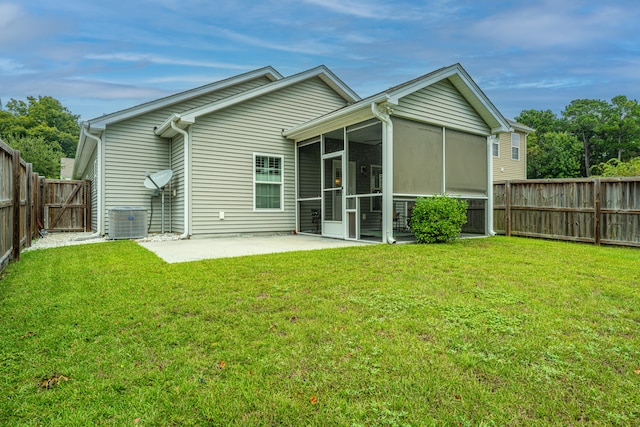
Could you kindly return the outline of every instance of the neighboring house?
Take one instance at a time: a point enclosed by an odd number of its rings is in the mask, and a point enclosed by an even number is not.
[[[286,78],[268,67],[88,121],[82,128],[73,178],[93,180],[93,228],[101,235],[109,232],[109,210],[118,207],[141,207],[153,212],[150,231],[160,232],[160,198],[142,185],[146,173],[170,168],[174,173],[165,200],[166,231],[182,233],[183,237],[296,231],[336,238],[390,242],[410,234],[407,227],[415,197],[444,193],[471,201],[469,231],[487,234],[491,232],[492,217],[491,135],[509,131],[510,125],[460,65],[454,64],[362,100],[324,65]]]
[[[61,167],[60,178],[66,180],[70,180],[72,177],[74,166],[74,158],[61,158]]]
[[[535,132],[535,130],[517,122],[507,119],[511,129],[507,132],[501,133],[493,139],[492,144],[493,166],[493,178],[494,182],[527,178],[527,138],[529,133]]]

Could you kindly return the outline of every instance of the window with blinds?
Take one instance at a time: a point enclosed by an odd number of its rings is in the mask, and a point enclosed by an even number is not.
[[[283,196],[283,158],[279,156],[262,155],[254,154],[254,210],[274,210],[272,209],[282,210],[283,206],[282,200]]]

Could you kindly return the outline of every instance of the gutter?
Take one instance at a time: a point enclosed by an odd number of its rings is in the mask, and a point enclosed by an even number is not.
[[[189,132],[179,128],[175,123],[180,118],[175,114],[170,122],[170,127],[175,131],[183,136],[184,154],[184,189],[185,187],[184,196],[184,230],[183,234],[179,236],[179,239],[189,239],[189,228],[190,224],[189,220],[190,192],[190,188],[189,151]]]
[[[83,124],[82,131],[83,134],[96,142],[96,153],[97,161],[96,176],[94,182],[96,185],[97,214],[96,227],[96,232],[88,236],[80,237],[74,240],[81,241],[102,237],[103,215],[103,205],[102,188],[103,166],[102,167],[103,160],[103,143],[101,138],[90,133],[90,124]]]
[[[383,156],[383,189],[387,189],[383,193],[382,197],[383,211],[383,232],[385,236],[385,241],[390,244],[397,243],[393,236],[392,229],[393,194],[393,124],[389,114],[394,110],[386,103],[381,106],[386,109],[386,113],[382,113],[378,108],[378,104],[375,101],[371,103],[371,111],[374,116],[384,123],[385,134],[383,137],[383,145],[384,149]]]

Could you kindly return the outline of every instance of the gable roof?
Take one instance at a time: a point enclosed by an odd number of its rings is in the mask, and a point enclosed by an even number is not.
[[[201,96],[216,92],[233,86],[259,78],[265,77],[272,82],[283,79],[282,75],[270,66],[261,68],[225,79],[155,100],[89,120],[82,124],[73,172],[74,177],[79,176],[85,169],[96,144],[93,138],[88,137],[87,133],[94,135],[99,135],[105,130],[107,125],[122,121]]]
[[[175,136],[178,133],[170,126],[173,121],[179,128],[184,129],[195,122],[197,118],[246,101],[261,96],[271,93],[284,88],[312,78],[319,78],[344,99],[348,103],[353,103],[358,101],[360,97],[325,66],[320,66],[282,79],[203,106],[179,113],[174,113],[169,117],[159,126],[155,130],[156,135],[167,138]]]
[[[381,104],[386,103],[398,106],[399,99],[447,78],[453,85],[489,126],[492,132],[508,131],[511,127],[507,121],[459,63],[450,66],[441,68],[412,80],[393,87],[363,99],[356,103],[290,129],[283,132],[283,136],[291,139],[300,140],[318,135],[322,129],[333,126],[339,127],[343,124],[352,123],[372,117],[372,113],[369,112],[372,104]]]
[[[207,94],[214,92],[248,81],[261,77],[265,77],[273,82],[283,78],[284,77],[272,67],[268,66],[262,68],[221,80],[189,90],[181,92],[161,98],[126,109],[88,120],[90,128],[98,130],[104,130],[106,125],[128,119],[134,117],[162,108]]]

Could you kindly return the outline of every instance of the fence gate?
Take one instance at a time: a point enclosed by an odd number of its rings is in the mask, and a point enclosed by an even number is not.
[[[48,179],[43,182],[43,190],[44,228],[51,232],[76,232],[91,231],[91,208],[90,203],[91,199],[90,182],[86,181],[64,180],[50,180]]]

